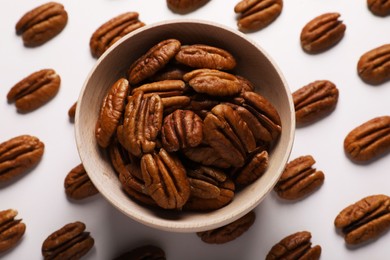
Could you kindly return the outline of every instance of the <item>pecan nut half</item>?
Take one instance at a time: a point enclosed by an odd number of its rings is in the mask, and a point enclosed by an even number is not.
[[[215,229],[201,232],[196,232],[203,242],[210,244],[223,244],[234,240],[243,235],[253,224],[255,222],[256,216],[254,211],[250,211],[250,212],[239,218],[231,223]]]
[[[284,238],[272,247],[266,257],[266,260],[287,259],[305,259],[316,260],[320,259],[322,248],[318,245],[312,247],[311,238],[311,233],[307,231],[301,231],[292,234]]]
[[[130,152],[134,155],[139,157],[145,153],[152,152],[156,145],[156,139],[161,130],[163,114],[163,107],[161,99],[158,95],[153,95],[145,98],[142,91],[138,91],[130,97],[127,104],[125,110],[123,125],[119,125],[117,132],[117,136],[120,143]]]
[[[241,81],[237,79],[237,77],[229,73],[217,70],[211,69],[199,69],[186,73],[183,77],[184,81],[188,82],[188,83],[197,93],[208,94],[206,95],[221,97],[234,96],[240,93],[242,88]]]
[[[376,159],[385,154],[390,152],[390,116],[381,116],[372,119],[358,126],[348,133],[344,140],[344,149],[346,153],[350,159],[356,162],[368,162],[372,160]]]
[[[240,31],[251,31],[260,30],[266,27],[272,23],[281,14],[283,7],[283,0],[242,0],[235,5],[234,12],[240,14],[238,18],[237,25]]]
[[[31,74],[20,81],[11,88],[7,95],[8,102],[15,102],[15,105],[18,111],[22,113],[26,113],[34,110],[42,106],[55,97],[58,92],[60,87],[61,79],[59,75],[52,69],[43,69],[38,71]]]
[[[145,260],[166,260],[166,256],[164,250],[157,246],[151,245],[143,245],[133,249],[130,251],[120,255],[120,256],[114,258],[113,260],[130,260],[128,259],[140,260],[144,259]]]
[[[96,124],[95,133],[97,142],[100,146],[104,148],[108,146],[111,140],[115,133],[117,128],[120,123],[121,118],[126,105],[126,100],[128,95],[129,89],[129,84],[126,78],[120,78],[111,86],[106,95],[101,106],[100,111],[99,117]]]
[[[190,185],[186,174],[186,170],[179,159],[173,154],[169,154],[162,147],[158,153],[146,154],[141,158],[141,170],[147,193],[153,198],[160,207],[167,209],[181,209],[188,199],[190,195]]]
[[[94,245],[94,239],[91,237],[89,232],[85,231],[86,227],[85,224],[79,221],[67,224],[51,234],[44,240],[41,250],[43,255],[44,259],[79,259],[83,256],[87,254]]]
[[[22,221],[21,219],[15,219],[18,213],[15,209],[11,209],[0,211],[0,254],[16,246],[24,234],[26,229],[26,225]]]
[[[357,71],[360,78],[365,82],[372,85],[377,85],[381,84],[390,80],[390,44],[385,44],[370,50],[364,53],[359,59],[357,66]]]
[[[257,125],[256,129],[262,129],[258,136],[257,143],[264,145],[268,148],[270,148],[275,144],[279,137],[282,129],[280,116],[278,112],[271,102],[261,95],[255,92],[247,91],[241,93],[240,97],[235,99],[235,102],[250,112],[262,126]],[[251,125],[249,122],[253,122],[255,120],[249,116],[245,111],[237,110],[246,121]],[[253,128],[253,133],[257,132],[256,131],[254,125],[250,127]]]
[[[55,2],[49,2],[39,6],[24,14],[17,23],[15,27],[17,35],[21,35],[25,46],[32,47],[40,46],[53,38],[59,34],[65,27],[67,23],[68,19],[68,15],[64,8],[62,4]]]
[[[164,122],[162,128],[161,134],[162,144],[165,149],[169,152],[177,151],[180,149],[185,149],[191,147],[195,147],[199,145],[203,139],[203,122],[201,118],[193,112],[189,110],[183,110],[177,109],[172,113],[168,115],[164,118]]]
[[[346,28],[346,26],[343,21],[339,20],[340,14],[338,13],[325,13],[316,17],[307,23],[303,28],[300,36],[301,46],[306,53],[313,54],[320,53],[325,51],[329,49],[339,43],[344,36]]]
[[[155,45],[151,48],[143,55],[134,62],[130,67],[128,71],[128,79],[130,84],[137,84],[146,79],[152,76],[157,72],[163,68],[170,60],[174,58],[179,51],[181,46],[181,42],[175,39],[168,39],[162,41]]]
[[[75,101],[72,106],[68,109],[68,116],[70,121],[73,122],[75,118],[76,111],[77,105],[77,101]]]
[[[262,176],[268,168],[269,158],[268,152],[265,150],[259,149],[259,151],[255,151],[254,153],[250,155],[244,166],[234,171],[233,176],[235,184],[243,186],[246,186],[254,182]]]
[[[201,165],[189,168],[187,172],[191,189],[190,198],[184,206],[184,210],[191,210],[206,211],[218,209],[230,203],[234,197],[235,186],[233,182],[226,173],[218,169]]]
[[[181,14],[186,14],[192,12],[206,4],[210,0],[166,0],[167,5],[169,9],[173,12]]]
[[[297,126],[302,126],[313,123],[323,118],[333,112],[336,107],[338,100],[339,92],[335,84],[327,80],[319,80],[312,82],[307,85],[302,87],[296,91],[292,94],[295,110],[296,120]]]
[[[375,15],[384,17],[390,15],[390,1],[388,0],[367,0],[367,6],[370,11]]]
[[[136,12],[126,12],[115,17],[109,20],[100,26],[92,35],[90,39],[90,50],[93,57],[98,58],[111,46],[120,39],[127,34],[135,30],[144,26],[145,24],[139,20],[139,14]]]
[[[69,198],[76,200],[81,200],[99,193],[98,191],[90,179],[83,165],[84,164],[79,164],[70,171],[65,178],[64,182],[64,186],[66,194]]]
[[[345,242],[348,244],[354,245],[378,238],[390,229],[390,197],[381,194],[368,196],[344,208],[336,217],[334,221],[335,228],[341,229],[344,235]]]
[[[229,70],[233,69],[236,65],[236,61],[232,54],[225,50],[217,47],[201,44],[196,44],[192,45],[182,46],[179,52],[176,54],[175,59],[179,62],[190,67],[197,68],[209,69],[224,70]]]
[[[225,169],[230,167],[231,165],[230,163],[224,160],[214,148],[206,144],[202,144],[196,147],[190,148],[188,148],[183,150],[183,154],[189,159],[192,161],[208,166],[212,166]]]
[[[37,137],[28,135],[21,135],[10,139],[0,144],[0,183],[8,181],[15,178],[20,175],[30,170],[39,163],[43,155],[44,151],[44,145]]]
[[[322,171],[318,171],[312,167],[315,163],[314,159],[310,154],[305,156],[301,156],[289,162],[286,167],[274,188],[279,197],[285,199],[290,200],[294,200],[302,198],[313,192],[313,191],[317,189],[323,184],[325,176]]]
[[[237,112],[236,112],[229,106],[225,104],[221,104],[214,107],[204,120],[204,138],[207,143],[216,150],[225,161],[229,162],[232,166],[239,167],[243,166],[248,153],[254,151],[256,147],[256,143],[253,135],[246,123]]]

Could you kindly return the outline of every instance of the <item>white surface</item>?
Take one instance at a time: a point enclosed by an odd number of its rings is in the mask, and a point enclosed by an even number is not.
[[[85,222],[95,241],[95,246],[84,259],[110,259],[137,246],[149,243],[160,246],[166,253],[168,259],[238,259],[242,260],[263,259],[273,245],[285,236],[301,230],[312,232],[312,242],[322,246],[322,259],[386,259],[390,252],[390,232],[376,241],[357,248],[347,248],[343,239],[334,229],[333,220],[341,209],[365,196],[380,193],[390,195],[388,183],[390,155],[363,167],[350,162],[343,153],[343,140],[347,133],[358,125],[374,117],[390,113],[390,82],[374,87],[363,83],[356,74],[356,64],[361,54],[384,43],[389,43],[388,32],[390,17],[384,18],[375,17],[368,11],[365,0],[329,0],[325,1],[305,0],[285,1],[282,13],[275,22],[263,30],[248,34],[270,54],[280,67],[292,91],[315,80],[327,79],[335,83],[340,93],[339,102],[335,111],[328,117],[310,126],[297,129],[291,159],[309,153],[317,160],[315,167],[325,173],[325,184],[308,198],[293,203],[280,201],[273,192],[256,208],[257,220],[249,231],[236,240],[223,245],[209,245],[204,243],[194,234],[177,234],[154,230],[137,223],[116,210],[99,195],[78,203],[67,200],[63,187],[64,178],[69,171],[80,162],[76,148],[72,123],[68,121],[67,111],[77,98],[85,78],[96,61],[89,53],[89,38],[98,26],[113,17],[126,11],[136,11],[140,13],[140,19],[147,24],[174,18],[193,18],[210,20],[236,28],[236,16],[232,10],[237,1],[213,0],[197,11],[186,15],[171,14],[164,0],[100,0],[62,1],[69,15],[69,21],[63,32],[45,45],[35,48],[25,48],[20,37],[15,34],[14,28],[17,21],[23,14],[45,1],[2,1],[0,11],[1,22],[0,61],[0,95],[4,101],[0,103],[1,118],[0,139],[4,141],[21,134],[30,134],[38,137],[46,144],[44,156],[38,167],[10,185],[0,187],[0,209],[16,208],[28,227],[21,242],[12,250],[0,257],[6,259],[41,259],[41,243],[51,233],[67,223],[79,220]],[[14,104],[7,104],[6,96],[10,88],[22,78],[42,68],[53,68],[60,74],[62,81],[60,92],[49,104],[29,114],[17,114]],[[339,12],[347,27],[345,36],[339,44],[327,52],[313,56],[304,53],[299,46],[299,35],[303,26],[314,17],[325,12]]]

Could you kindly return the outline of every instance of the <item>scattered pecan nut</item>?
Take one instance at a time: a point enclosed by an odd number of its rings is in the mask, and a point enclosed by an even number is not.
[[[161,207],[167,209],[181,209],[188,199],[190,195],[190,185],[186,174],[186,170],[179,159],[174,154],[170,154],[161,148],[158,153],[148,154],[143,155],[141,159],[141,167],[143,179],[145,183],[145,187],[147,192],[156,202]]]
[[[339,43],[344,36],[346,28],[346,26],[343,21],[339,20],[340,14],[338,13],[325,13],[316,17],[307,23],[303,28],[300,36],[301,46],[306,53],[313,54],[320,53],[325,51],[329,49]]]
[[[367,6],[370,11],[375,15],[383,17],[390,15],[390,1],[388,0],[367,0]]]
[[[210,244],[223,244],[234,240],[243,235],[253,224],[255,222],[256,216],[254,211],[250,211],[250,212],[239,218],[231,223],[215,229],[201,232],[196,232],[203,242]]]
[[[86,227],[85,224],[79,221],[67,224],[51,234],[44,240],[41,249],[44,259],[79,259],[88,253],[94,244],[94,239],[91,237],[89,232],[85,231]]]
[[[357,66],[357,72],[359,77],[366,83],[373,85],[378,85],[386,82],[390,80],[390,44],[385,44],[378,47],[372,49],[364,53],[359,59]]]
[[[33,9],[22,16],[15,26],[16,32],[18,35],[22,35],[22,38],[25,46],[32,47],[40,46],[53,38],[59,34],[65,27],[67,23],[68,19],[68,15],[62,4],[55,2],[49,2]]]
[[[320,259],[322,248],[318,245],[312,247],[311,238],[311,233],[307,231],[301,231],[292,234],[286,237],[281,240],[271,248],[265,259],[267,260],[284,259],[305,259],[316,260]]]
[[[74,102],[72,106],[68,109],[68,116],[70,121],[74,121],[76,112],[77,105],[77,101],[75,102]]]
[[[381,116],[369,120],[366,122],[358,126],[348,133],[344,140],[344,150],[349,158],[354,161],[362,163],[369,162],[382,156],[390,152],[390,116]]]
[[[98,58],[111,46],[120,39],[127,34],[135,30],[144,26],[145,24],[139,20],[139,14],[136,12],[126,12],[115,17],[109,20],[100,26],[92,35],[90,39],[90,50],[93,57]]]
[[[114,135],[122,117],[122,115],[126,105],[126,100],[128,95],[129,89],[129,84],[126,78],[119,78],[110,88],[104,98],[102,105],[100,109],[100,113],[96,124],[95,133],[97,142],[100,146],[104,148],[108,146],[111,140]]]
[[[302,126],[313,123],[323,118],[333,112],[336,107],[338,100],[339,92],[335,84],[327,80],[319,80],[312,82],[307,85],[302,87],[296,91],[292,94],[295,110],[296,122],[298,126]]]
[[[305,156],[301,156],[289,162],[286,166],[283,172],[274,188],[279,197],[285,199],[290,200],[294,200],[302,198],[308,195],[318,188],[323,184],[325,176],[322,171],[318,171],[312,167],[315,163],[314,159],[310,154]]]
[[[281,14],[283,7],[283,0],[242,0],[235,5],[234,10],[235,13],[239,14],[237,25],[240,31],[253,31],[260,30],[266,27],[276,20],[277,17]]]
[[[169,9],[173,12],[181,14],[186,14],[194,11],[197,9],[198,9],[210,1],[208,0],[166,0],[167,5]]]
[[[61,81],[60,76],[52,69],[43,69],[38,71],[31,74],[20,81],[11,88],[7,95],[8,102],[15,102],[16,107],[19,112],[24,113],[30,112],[42,106],[55,97],[59,90]]]
[[[157,72],[163,68],[170,60],[174,58],[179,51],[181,46],[181,42],[175,39],[168,39],[162,41],[155,45],[151,48],[143,55],[134,62],[130,67],[128,71],[128,77],[129,83],[133,85],[137,84],[141,82],[147,78],[153,76]]]
[[[98,191],[90,179],[83,165],[84,164],[79,164],[70,171],[65,178],[64,182],[64,186],[66,194],[69,198],[76,200],[81,200],[99,193]]]
[[[39,163],[43,155],[44,151],[44,143],[40,141],[37,137],[28,135],[21,135],[10,139],[0,144],[0,183],[5,182],[11,180],[24,173],[30,170]]]
[[[230,70],[234,69],[236,65],[236,61],[233,55],[227,51],[223,49],[217,47],[201,44],[196,44],[192,45],[182,46],[180,50],[176,55],[175,58],[180,63],[193,68],[206,69],[226,70]]]
[[[24,234],[26,229],[26,225],[22,221],[21,219],[15,219],[18,213],[15,209],[11,209],[0,211],[0,254],[16,246]]]
[[[374,195],[368,196],[344,208],[336,217],[334,221],[335,227],[341,230],[344,235],[345,242],[348,244],[355,245],[378,238],[390,229],[390,197],[380,194],[378,195]]]
[[[130,260],[128,259],[140,260],[144,259],[145,260],[166,260],[166,256],[164,250],[157,246],[153,245],[143,245],[133,249],[130,251],[120,255],[120,256],[114,258],[113,260]]]

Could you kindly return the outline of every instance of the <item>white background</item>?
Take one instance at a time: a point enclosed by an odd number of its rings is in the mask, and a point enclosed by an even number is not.
[[[168,9],[164,0],[102,0],[62,1],[69,15],[69,21],[63,32],[48,43],[36,48],[26,48],[15,32],[15,24],[24,13],[46,1],[19,0],[15,1],[1,1],[0,20],[0,143],[21,134],[35,135],[45,143],[45,152],[42,160],[36,168],[10,184],[0,186],[0,210],[16,208],[27,227],[24,237],[14,249],[0,256],[5,259],[41,259],[41,244],[48,235],[67,223],[79,220],[85,223],[95,240],[95,246],[84,259],[110,259],[133,248],[148,243],[160,246],[166,253],[168,259],[236,259],[245,260],[264,259],[270,248],[283,237],[301,230],[312,232],[312,242],[322,246],[322,259],[387,259],[390,252],[390,232],[374,242],[355,248],[347,247],[342,237],[335,229],[333,223],[335,217],[342,208],[366,196],[381,193],[390,195],[390,156],[384,157],[368,165],[358,165],[351,162],[344,154],[343,141],[347,133],[358,125],[374,117],[390,114],[390,82],[377,86],[371,86],[362,82],[356,72],[357,61],[364,52],[389,42],[390,17],[384,18],[376,17],[367,10],[366,0],[286,0],[282,12],[276,21],[263,30],[246,34],[268,52],[280,67],[292,92],[314,80],[327,79],[336,84],[340,93],[337,109],[328,117],[312,125],[297,129],[295,141],[290,159],[310,153],[316,160],[315,167],[325,173],[325,184],[314,193],[302,200],[295,202],[283,202],[273,192],[255,209],[257,216],[255,223],[244,235],[233,241],[223,245],[210,245],[203,242],[194,234],[172,233],[155,230],[137,223],[116,210],[100,195],[78,202],[67,200],[63,186],[64,178],[71,169],[80,163],[75,142],[73,124],[69,121],[67,111],[77,99],[85,78],[96,61],[90,54],[89,45],[90,36],[102,23],[126,11],[138,11],[141,20],[147,24],[177,18],[194,18],[212,21],[236,28],[236,16],[233,10],[237,0],[213,0],[197,11],[184,15],[174,14]],[[62,79],[60,91],[52,101],[36,111],[26,114],[17,113],[14,105],[7,102],[6,95],[12,86],[27,75],[43,68],[54,68]],[[316,55],[303,53],[299,41],[300,30],[309,20],[325,12],[339,12],[347,27],[345,35],[341,42],[329,51]]]

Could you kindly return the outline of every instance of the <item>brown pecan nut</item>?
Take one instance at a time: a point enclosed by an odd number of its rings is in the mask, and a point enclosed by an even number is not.
[[[133,94],[137,91],[143,91],[146,96],[150,95],[155,94],[159,95],[162,98],[167,97],[178,96],[183,95],[186,89],[186,85],[184,81],[180,80],[164,80],[160,81],[156,81],[149,83],[144,84],[134,88],[131,93],[132,94]]]
[[[204,138],[206,142],[218,152],[223,159],[235,167],[239,167],[243,166],[247,155],[247,153],[254,151],[256,147],[256,143],[253,135],[246,123],[237,112],[236,112],[229,106],[225,104],[221,104],[214,107],[204,120]]]
[[[257,141],[257,142],[261,142],[269,148],[277,141],[280,135],[282,127],[281,124],[281,120],[278,112],[271,102],[257,92],[246,91],[240,95],[240,98],[235,99],[235,102],[243,107],[253,114],[262,127],[258,126],[256,128],[261,130],[261,135]],[[249,115],[245,112],[238,111],[247,122],[252,122],[254,119],[249,119]],[[253,128],[253,132],[257,131],[251,126]],[[242,114],[245,113],[245,115]]]
[[[65,27],[67,23],[68,19],[68,15],[64,8],[62,4],[55,2],[49,2],[39,6],[24,14],[17,23],[15,27],[17,35],[21,35],[25,46],[32,47],[40,46],[53,38],[59,34]]]
[[[52,69],[43,69],[33,73],[23,79],[13,86],[7,94],[7,98],[8,102],[15,102],[15,105],[18,111],[22,113],[26,113],[34,110],[42,106],[55,97],[59,90],[61,81],[60,76]]]
[[[339,92],[335,84],[327,80],[317,80],[306,85],[302,87],[296,91],[292,94],[295,110],[296,122],[298,126],[301,126],[313,123],[323,118],[331,113],[336,107],[338,100]]]
[[[357,71],[360,78],[365,82],[372,85],[377,85],[381,84],[390,80],[390,44],[385,44],[368,51],[361,56],[357,64]]]
[[[350,159],[356,162],[368,162],[390,152],[390,116],[381,116],[372,119],[358,126],[348,133],[344,140],[344,149],[346,153]]]
[[[239,218],[231,223],[215,229],[201,232],[196,232],[203,242],[210,244],[223,244],[232,241],[237,238],[244,234],[253,224],[255,222],[256,216],[254,211],[250,211],[250,212]]]
[[[167,5],[170,10],[176,13],[183,14],[185,14],[194,11],[199,8],[206,4],[210,0],[166,0]]]
[[[0,254],[16,246],[24,234],[25,233],[26,225],[20,221],[23,221],[20,219],[15,219],[18,213],[15,209],[10,209],[6,210],[0,211]]]
[[[177,54],[180,49],[181,45],[180,41],[173,39],[168,39],[162,41],[155,45],[151,48],[143,55],[134,62],[130,67],[128,71],[128,77],[130,84],[137,84],[141,82],[147,78],[153,76],[157,72],[163,68],[164,68],[167,63]]]
[[[290,235],[284,238],[272,247],[266,257],[266,260],[287,259],[305,259],[316,260],[320,259],[321,251],[321,247],[318,245],[312,247],[311,238],[311,233],[307,231],[301,231]]]
[[[345,241],[348,244],[354,245],[378,238],[390,229],[390,197],[380,194],[368,196],[344,208],[336,217],[334,221],[334,225],[343,232]]]
[[[384,17],[390,15],[390,1],[388,0],[367,0],[367,6],[370,11],[375,15]]]
[[[161,133],[162,144],[165,149],[169,152],[177,151],[180,149],[185,149],[189,147],[196,147],[202,142],[203,138],[203,122],[201,118],[193,112],[189,110],[183,110],[177,109],[172,113],[165,117],[164,120]]]
[[[120,78],[111,86],[106,95],[101,106],[100,111],[99,117],[96,125],[95,132],[97,142],[100,146],[104,148],[108,146],[111,140],[115,133],[117,128],[120,123],[121,118],[126,105],[126,100],[128,95],[129,89],[129,84],[126,78]]]
[[[285,199],[290,200],[294,200],[302,198],[308,195],[318,188],[323,184],[325,176],[322,171],[318,171],[312,167],[315,163],[314,158],[310,155],[304,155],[306,156],[301,156],[289,162],[286,166],[283,172],[274,188],[279,197]]]
[[[190,148],[188,148],[183,150],[183,154],[189,159],[192,161],[208,166],[214,166],[220,168],[224,168],[222,169],[228,168],[232,165],[231,164],[222,158],[216,150],[212,147],[206,144],[202,144],[196,147]]]
[[[188,83],[197,93],[201,93],[206,94],[212,96],[222,97],[231,96],[235,96],[241,92],[242,86],[239,80],[233,75],[229,73],[217,70],[211,69],[198,69],[187,73],[183,77],[184,81],[188,82]]]
[[[251,31],[260,30],[266,27],[272,23],[281,14],[283,7],[283,0],[242,0],[235,5],[234,10],[235,13],[239,14],[237,25],[240,31]]]
[[[338,20],[341,14],[337,13],[325,13],[316,17],[307,23],[303,28],[300,36],[301,46],[306,53],[313,54],[320,53],[325,51],[329,49],[341,41],[345,33],[346,27],[342,20]]]
[[[111,46],[120,39],[127,34],[135,30],[144,26],[145,24],[139,20],[139,14],[136,12],[126,12],[115,17],[109,20],[100,26],[92,35],[90,39],[90,50],[93,57],[98,58]]]
[[[94,239],[91,237],[89,232],[85,231],[86,227],[85,224],[79,221],[67,224],[51,234],[44,240],[41,250],[43,255],[44,259],[79,259],[88,253],[94,244]]]
[[[74,102],[72,106],[69,108],[68,113],[69,120],[73,122],[75,118],[76,110],[77,106],[77,102],[78,101]]]
[[[76,200],[81,200],[94,195],[98,193],[98,191],[90,179],[83,165],[84,164],[79,164],[70,171],[65,178],[64,182],[64,186],[66,194],[69,198]]]
[[[181,209],[188,199],[190,195],[190,185],[186,174],[186,170],[179,159],[173,154],[169,154],[162,147],[158,153],[146,154],[141,158],[141,168],[146,190],[149,195],[153,198],[160,207],[167,209]]]
[[[118,127],[117,135],[120,142],[126,149],[134,155],[140,157],[144,153],[152,152],[156,145],[156,139],[161,130],[163,114],[163,107],[161,99],[158,95],[153,95],[145,98],[142,91],[136,91],[129,99],[125,109],[123,124]]]
[[[189,199],[183,209],[190,210],[206,211],[219,209],[232,201],[234,197],[235,186],[232,180],[222,171],[218,169],[201,165],[189,168],[187,172],[191,189],[191,194]]]
[[[37,137],[28,135],[21,135],[10,139],[0,144],[0,183],[8,181],[30,170],[39,163],[43,155],[44,149],[44,145]]]
[[[197,68],[209,69],[224,70],[229,70],[233,69],[236,65],[236,61],[232,54],[225,50],[217,47],[201,44],[196,44],[192,45],[182,46],[179,52],[176,54],[175,59],[179,62],[190,67]]]
[[[151,245],[144,245],[135,248],[130,251],[120,255],[120,256],[114,258],[113,260],[127,260],[131,259],[136,260],[143,260],[141,259],[148,260],[166,260],[166,256],[164,250],[157,246]]]
[[[254,182],[258,179],[264,174],[268,167],[269,160],[268,151],[259,149],[261,150],[257,151],[250,155],[244,166],[240,168],[235,170],[233,174],[235,184],[242,186],[246,186]]]

